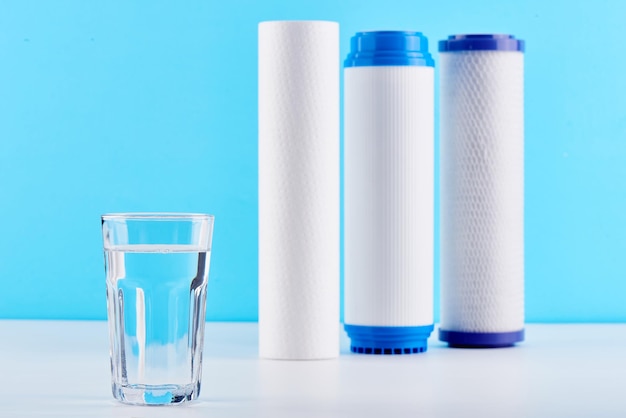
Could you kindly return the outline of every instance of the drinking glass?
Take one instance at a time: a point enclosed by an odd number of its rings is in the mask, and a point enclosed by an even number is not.
[[[120,401],[129,404],[150,405],[180,404],[197,398],[200,393],[207,285],[214,217],[205,214],[171,213],[121,213],[102,215],[102,229],[104,246],[113,397]]]

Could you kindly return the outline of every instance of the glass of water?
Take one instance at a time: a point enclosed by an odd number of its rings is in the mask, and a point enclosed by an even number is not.
[[[206,302],[206,294],[214,217],[203,214],[169,213],[122,213],[102,215],[102,229],[104,245],[113,397],[125,403],[143,405],[179,404],[196,399],[200,393]]]

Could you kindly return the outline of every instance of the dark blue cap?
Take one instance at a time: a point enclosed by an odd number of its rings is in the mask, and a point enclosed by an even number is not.
[[[461,348],[491,348],[508,347],[524,340],[525,334],[524,329],[511,332],[504,332],[486,333],[474,332],[452,331],[439,329],[439,338],[441,341],[448,342],[449,346]]]
[[[485,51],[524,51],[525,44],[523,40],[515,39],[513,35],[497,34],[468,34],[464,35],[451,35],[445,40],[439,41],[439,52],[474,51],[482,50]]]
[[[427,66],[434,67],[434,61],[428,50],[428,40],[421,32],[407,31],[372,31],[368,32],[357,32],[351,39],[351,50],[344,62],[344,67],[373,66]]]

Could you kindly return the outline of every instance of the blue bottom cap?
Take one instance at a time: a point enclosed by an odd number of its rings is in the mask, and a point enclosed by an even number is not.
[[[344,327],[351,340],[350,352],[364,354],[408,354],[419,353],[427,351],[427,340],[434,328],[434,325],[420,326],[371,326],[353,325],[345,324]]]
[[[493,348],[508,347],[524,340],[524,329],[517,331],[510,332],[490,333],[464,332],[454,331],[450,331],[439,329],[439,339],[448,343],[450,347],[467,348]]]

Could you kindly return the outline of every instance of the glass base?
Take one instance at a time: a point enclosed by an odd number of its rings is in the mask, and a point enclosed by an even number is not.
[[[112,388],[113,395],[115,399],[126,404],[137,405],[150,405],[154,406],[161,405],[175,405],[185,403],[194,400],[198,397],[200,390],[200,383],[196,384],[180,385],[146,385],[140,384],[123,386],[113,383]]]

